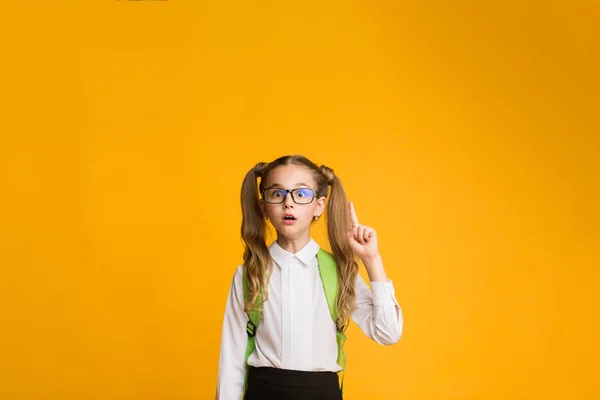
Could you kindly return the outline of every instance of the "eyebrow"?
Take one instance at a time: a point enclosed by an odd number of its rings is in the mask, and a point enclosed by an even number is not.
[[[296,187],[306,186],[306,187],[310,188],[310,185],[309,185],[305,183],[299,183],[295,185],[297,186]],[[282,185],[278,183],[273,183],[275,184],[270,185],[270,187],[278,187],[283,188],[283,185]]]

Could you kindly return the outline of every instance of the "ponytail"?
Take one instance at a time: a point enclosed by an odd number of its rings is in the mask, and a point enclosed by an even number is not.
[[[348,201],[340,179],[334,173],[332,169],[326,166],[322,165],[320,171],[331,187],[331,193],[328,204],[327,211],[327,227],[328,237],[333,255],[337,263],[339,287],[336,305],[341,325],[347,327],[349,319],[355,306],[356,298],[355,282],[358,274],[359,267],[355,255],[348,242],[348,233],[351,228],[351,223],[349,215]]]
[[[257,196],[258,192],[257,179],[263,177],[268,166],[267,163],[261,162],[248,171],[243,181],[241,193],[242,220],[241,235],[245,247],[243,257],[244,278],[247,279],[248,287],[249,301],[245,303],[245,312],[249,311],[263,290],[263,302],[266,301],[268,295],[266,284],[264,280],[267,267],[270,266],[270,255],[265,240],[265,232],[266,228]]]

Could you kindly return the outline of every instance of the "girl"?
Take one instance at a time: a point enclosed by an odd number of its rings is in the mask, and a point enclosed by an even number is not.
[[[236,269],[230,288],[223,321],[216,400],[297,399],[342,400],[337,373],[343,369],[338,360],[338,345],[336,331],[343,333],[349,319],[353,320],[369,338],[383,345],[394,344],[400,339],[403,323],[401,310],[395,298],[392,281],[387,278],[378,249],[376,232],[371,228],[360,224],[352,203],[348,203],[339,178],[326,166],[319,167],[301,155],[281,157],[270,163],[259,163],[247,173],[242,185],[241,200],[243,218],[241,232],[245,247],[243,264]],[[318,256],[321,247],[311,238],[310,227],[326,210],[329,243],[337,266],[338,286],[336,302],[338,321],[332,319],[319,269]],[[260,298],[261,320],[257,327],[249,323],[248,313]],[[267,247],[265,240],[266,219],[271,222],[277,233],[277,239]],[[363,262],[369,277],[370,290],[358,272],[357,256]],[[254,337],[255,347],[245,361],[249,337]],[[331,185],[331,192],[327,207],[325,202]],[[246,283],[247,298],[244,295],[244,279]]]

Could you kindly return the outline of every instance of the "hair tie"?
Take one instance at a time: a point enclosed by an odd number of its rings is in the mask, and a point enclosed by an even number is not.
[[[254,168],[255,173],[257,176],[262,178],[264,175],[269,164],[265,162],[260,162],[256,164]]]
[[[334,170],[324,165],[321,165],[320,170],[323,175],[327,181],[329,185],[333,185],[332,184],[335,178]]]

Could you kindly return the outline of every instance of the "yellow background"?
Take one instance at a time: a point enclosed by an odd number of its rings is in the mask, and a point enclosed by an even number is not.
[[[598,231],[600,47],[599,8],[594,1],[352,1],[312,2],[260,1],[27,1],[3,3],[0,35],[3,48],[0,162],[0,400],[184,400],[212,398],[215,389],[221,321],[231,277],[241,259],[239,193],[243,176],[254,163],[297,152],[336,169],[362,221],[378,230],[387,273],[393,279],[406,321],[403,339],[393,347],[380,347],[352,326],[347,347],[346,399],[600,399],[598,376]],[[325,246],[322,221],[313,234]]]

